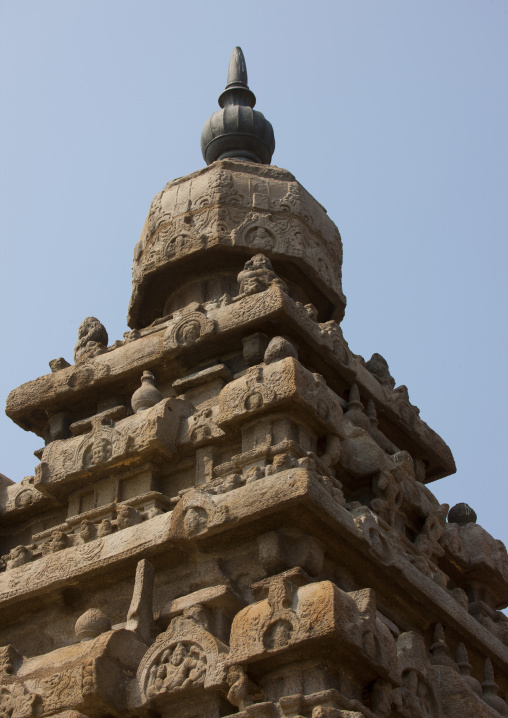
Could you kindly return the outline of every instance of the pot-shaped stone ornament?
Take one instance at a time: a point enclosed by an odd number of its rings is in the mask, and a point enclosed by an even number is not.
[[[159,390],[155,386],[155,376],[149,371],[144,371],[141,380],[141,385],[134,393],[131,400],[131,404],[132,408],[135,413],[152,407],[161,401],[163,397]]]

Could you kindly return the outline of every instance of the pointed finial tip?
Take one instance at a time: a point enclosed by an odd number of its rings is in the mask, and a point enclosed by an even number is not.
[[[231,85],[242,85],[246,87],[248,86],[248,79],[245,58],[242,49],[237,45],[233,50],[229,64],[227,80],[227,88]]]

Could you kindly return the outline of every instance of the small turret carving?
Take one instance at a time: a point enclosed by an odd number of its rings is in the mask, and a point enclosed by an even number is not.
[[[476,694],[480,696],[482,695],[482,687],[479,681],[472,676],[471,675],[472,666],[469,662],[468,653],[464,643],[460,642],[458,646],[456,654],[456,662],[459,673],[463,679]]]
[[[484,664],[484,679],[482,684],[483,700],[491,707],[504,717],[508,716],[508,706],[504,700],[498,695],[499,687],[495,680],[494,672],[491,660],[487,658]]]
[[[437,623],[434,629],[434,639],[430,648],[431,656],[431,662],[435,665],[445,665],[457,669],[456,662],[449,656],[449,649],[446,643],[444,629],[441,624]]]
[[[366,414],[370,422],[370,428],[369,432],[372,437],[378,444],[381,448],[389,454],[395,454],[399,449],[381,432],[378,427],[379,422],[378,421],[374,400],[368,399]]]
[[[347,409],[344,415],[352,424],[368,431],[372,428],[369,419],[364,411],[364,407],[360,399],[360,394],[357,384],[352,384],[349,394],[349,400],[347,405]]]

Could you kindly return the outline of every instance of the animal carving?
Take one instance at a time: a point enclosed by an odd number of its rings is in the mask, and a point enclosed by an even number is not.
[[[106,349],[108,342],[108,335],[106,329],[96,317],[87,317],[80,325],[78,331],[78,341],[74,348],[74,358],[75,362],[84,357],[91,356],[101,353]]]
[[[238,665],[234,665],[229,668],[227,678],[227,682],[230,687],[229,691],[227,695],[227,700],[233,705],[237,707],[241,710],[245,710],[250,704],[251,706],[253,702],[249,695],[248,688],[249,681],[242,666]]]

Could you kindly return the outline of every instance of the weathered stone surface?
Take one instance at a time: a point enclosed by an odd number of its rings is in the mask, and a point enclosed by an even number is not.
[[[346,303],[341,288],[341,237],[323,208],[285,170],[245,161],[245,142],[233,155],[169,184],[154,198],[135,253],[129,332],[110,346],[101,322],[90,317],[80,326],[74,366],[61,359],[50,361],[51,372],[12,391],[6,409],[13,421],[45,439],[34,474],[16,484],[0,474],[0,716],[11,718],[225,718],[471,718],[508,715],[508,620],[501,609],[508,604],[508,558],[505,547],[477,524],[474,510],[464,504],[440,505],[426,484],[456,471],[449,447],[421,418],[405,386],[397,386],[384,357],[375,353],[368,362],[351,351],[339,327]],[[226,93],[247,92],[246,75],[234,74]]]

